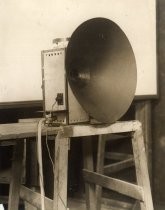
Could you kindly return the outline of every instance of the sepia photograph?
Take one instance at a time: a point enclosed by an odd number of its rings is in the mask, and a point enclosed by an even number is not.
[[[165,72],[164,68],[165,54],[165,2],[160,0],[41,0],[0,0],[0,210],[160,210],[165,210],[165,169],[164,165],[165,151]]]

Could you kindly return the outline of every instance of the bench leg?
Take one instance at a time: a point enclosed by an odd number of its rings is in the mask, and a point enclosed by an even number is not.
[[[91,170],[89,171],[94,171],[93,160],[92,142],[92,141],[91,137],[85,137],[83,140],[83,155],[84,165],[84,169]],[[91,183],[85,183],[85,190],[86,202],[87,210],[96,210],[96,199],[95,184]]]
[[[103,136],[104,135],[99,135],[98,138],[98,144],[97,159],[96,172],[100,174],[104,174],[104,163],[105,147],[105,140]],[[96,194],[97,210],[100,210],[101,209],[102,197],[102,187],[98,185],[96,185]]]
[[[66,210],[67,208],[67,189],[68,165],[68,157],[69,139],[67,138],[62,138],[59,133],[56,137],[55,142],[55,162],[54,181],[54,195],[53,206],[53,210]]]
[[[22,174],[23,164],[24,145],[24,141],[20,141],[22,140],[18,141],[14,147],[13,160],[12,166],[12,170],[10,184],[9,195],[8,210],[18,210],[19,202],[19,197]]]
[[[135,165],[137,180],[138,185],[142,187],[143,189],[144,201],[142,202],[140,202],[141,210],[153,210],[153,204],[152,200],[150,183],[149,179],[149,175],[148,171],[146,155],[145,150],[144,141],[143,136],[142,129],[140,129],[136,131],[135,132],[132,139],[133,151],[134,155]]]

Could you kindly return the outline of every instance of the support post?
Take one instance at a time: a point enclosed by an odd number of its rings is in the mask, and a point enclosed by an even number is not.
[[[143,133],[145,145],[146,150],[146,154],[147,158],[148,168],[151,184],[152,187],[152,142],[151,125],[151,101],[147,100],[144,101],[140,101],[135,104],[135,119],[141,122],[142,126]]]
[[[53,206],[53,210],[67,210],[67,189],[68,163],[68,156],[69,140],[70,139],[61,137],[61,135],[59,131],[55,139],[55,162],[54,181],[54,195]]]
[[[8,210],[18,210],[19,204],[19,197],[21,182],[22,175],[23,163],[24,144],[24,141],[18,141],[14,147],[13,159],[12,168],[12,172],[10,184],[9,195]]]
[[[90,171],[94,171],[93,158],[92,141],[92,137],[90,136],[83,138],[83,156],[84,164],[84,168],[90,170]],[[91,183],[85,183],[85,190],[86,202],[87,210],[96,210],[96,199],[95,184]]]
[[[134,156],[136,173],[138,186],[141,186],[143,190],[143,195],[144,197],[143,202],[140,202],[141,208],[141,210],[153,210],[153,205],[151,191],[149,177],[147,163],[144,141],[143,137],[142,128],[139,128],[139,129],[135,131],[132,139],[132,143]]]
[[[100,174],[103,174],[104,172],[104,163],[105,147],[105,140],[103,135],[99,135],[98,138],[98,144],[97,159],[96,172]],[[101,209],[102,191],[102,187],[98,185],[96,185],[96,194],[97,210],[100,210]]]

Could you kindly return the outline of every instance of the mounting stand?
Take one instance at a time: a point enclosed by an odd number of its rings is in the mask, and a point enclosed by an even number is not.
[[[74,137],[90,136],[94,135],[113,134],[124,133],[128,132],[132,133],[133,159],[134,157],[137,180],[137,185],[120,180],[114,178],[108,177],[98,172],[94,172],[93,167],[93,162],[91,150],[91,144],[90,140],[84,141],[84,168],[83,172],[86,183],[86,194],[87,210],[98,210],[97,203],[98,196],[98,191],[96,186],[104,187],[118,192],[133,198],[136,200],[140,201],[141,210],[153,210],[153,205],[150,186],[145,150],[143,137],[141,125],[138,121],[129,121],[127,122],[116,122],[115,124],[104,126],[106,125],[99,125],[95,126],[91,125],[73,125],[63,126],[58,129],[56,128],[53,132],[57,134],[55,140],[55,165],[54,188],[54,198],[55,199],[51,200],[45,197],[45,205],[47,210],[67,210],[67,181],[68,159],[69,138]],[[16,149],[15,156],[13,160],[13,168],[12,179],[10,185],[9,206],[8,210],[17,210],[18,208],[19,196],[36,207],[39,208],[41,207],[40,200],[40,194],[29,189],[23,186],[21,186],[20,182],[22,158],[23,145],[19,140],[16,145]]]

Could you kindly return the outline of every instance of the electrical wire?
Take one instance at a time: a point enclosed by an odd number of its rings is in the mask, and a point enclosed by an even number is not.
[[[50,116],[52,117],[53,109],[54,111],[54,106],[56,105],[57,101],[55,100],[56,101],[52,104],[52,108],[50,112]]]
[[[42,124],[44,123],[45,119],[41,119],[38,124],[38,128],[37,149],[39,170],[39,177],[41,196],[41,210],[45,210],[45,196],[44,185],[43,170],[42,154],[42,143],[41,139],[42,133]]]
[[[38,124],[38,130],[37,147],[38,160],[39,168],[39,176],[41,195],[41,210],[45,210],[45,196],[44,185],[43,170],[42,153],[42,143],[41,139],[42,135],[42,125],[45,121],[45,119],[41,119]],[[53,173],[55,176],[55,166],[52,158],[51,155],[48,143],[48,133],[46,129],[46,145],[49,157],[50,160],[52,165]],[[62,204],[66,210],[68,210],[67,206],[66,206],[64,201],[60,195],[60,193],[58,193],[58,196],[60,200],[62,203]]]
[[[48,142],[48,133],[46,129],[46,145],[48,153],[49,158],[51,162],[53,171],[53,174],[55,174],[55,168],[53,160],[51,156],[49,147]]]
[[[52,111],[53,111],[55,104],[56,106],[57,101],[55,101],[52,106]]]

